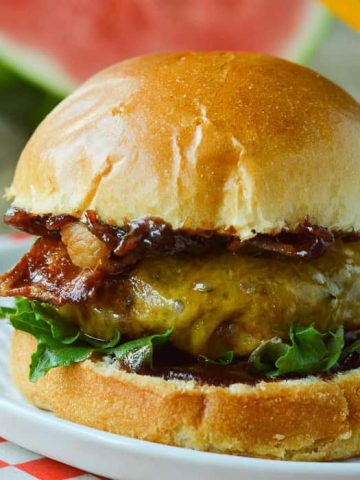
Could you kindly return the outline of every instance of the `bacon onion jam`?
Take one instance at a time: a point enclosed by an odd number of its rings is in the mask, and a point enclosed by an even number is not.
[[[11,271],[0,277],[0,295],[22,297],[54,305],[62,316],[77,324],[86,335],[108,341],[117,327],[129,340],[173,328],[170,345],[156,356],[157,363],[141,372],[166,378],[194,379],[209,384],[228,384],[240,381],[250,383],[264,378],[247,361],[248,355],[264,341],[274,337],[287,338],[289,327],[294,323],[314,325],[322,331],[330,330],[342,324],[347,331],[345,337],[350,338],[360,327],[360,246],[358,233],[331,232],[306,220],[294,231],[283,231],[275,235],[258,234],[254,238],[241,242],[234,234],[218,234],[210,231],[196,232],[173,230],[169,224],[158,218],[149,218],[128,222],[120,228],[101,222],[94,211],[88,211],[83,220],[67,215],[37,215],[10,208],[5,217],[5,224],[39,237],[31,249]],[[196,361],[200,354],[215,358],[228,349],[235,353],[237,360],[229,367],[205,365]],[[360,366],[360,356],[355,352],[342,363],[337,365],[330,373]]]
[[[101,222],[94,211],[87,211],[85,215],[85,222],[89,231],[110,247],[116,256],[123,256],[134,251],[145,253],[168,253],[173,254],[181,252],[196,253],[200,254],[224,248],[232,251],[236,251],[247,246],[253,246],[259,253],[266,252],[278,253],[286,256],[313,259],[323,255],[328,248],[333,244],[336,238],[340,238],[344,240],[355,241],[359,239],[359,233],[351,232],[343,233],[339,232],[333,233],[327,229],[310,223],[307,219],[293,231],[282,231],[276,235],[258,234],[253,238],[241,243],[238,238],[232,235],[217,234],[211,231],[203,231],[199,233],[187,233],[185,229],[174,231],[170,225],[161,219],[149,217],[125,223],[123,227],[116,227]],[[8,225],[30,234],[38,236],[59,236],[61,229],[68,224],[79,222],[78,218],[68,215],[36,215],[14,208],[10,208],[4,218],[4,222]]]

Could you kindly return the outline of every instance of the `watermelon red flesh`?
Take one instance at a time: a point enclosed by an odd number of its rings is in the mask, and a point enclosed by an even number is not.
[[[299,23],[303,22],[314,0],[57,0],[0,0],[0,31],[17,44],[43,52],[59,65],[76,84],[106,66],[125,58],[156,51],[187,50],[191,49],[206,50],[239,50],[258,51],[283,56],[299,28]]]

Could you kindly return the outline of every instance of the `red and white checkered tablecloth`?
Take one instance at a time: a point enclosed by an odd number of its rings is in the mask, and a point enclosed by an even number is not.
[[[95,476],[78,469],[55,461],[44,457],[24,449],[4,439],[0,438],[0,480],[95,480],[99,479],[106,480],[104,477]]]

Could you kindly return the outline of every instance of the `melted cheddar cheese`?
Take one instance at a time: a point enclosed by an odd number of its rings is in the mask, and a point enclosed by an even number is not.
[[[338,241],[323,257],[309,261],[303,261],[282,257],[263,258],[243,253],[234,254],[228,253],[197,257],[183,254],[171,256],[161,255],[143,260],[127,279],[119,281],[102,289],[92,303],[84,306],[66,306],[61,309],[63,314],[79,324],[86,333],[101,338],[110,338],[116,326],[124,333],[134,338],[172,328],[174,332],[171,340],[175,346],[194,355],[203,354],[215,356],[232,349],[237,355],[248,355],[262,341],[276,336],[286,340],[290,324],[314,325],[322,331],[342,324],[348,329],[360,328],[360,243],[345,243]]]

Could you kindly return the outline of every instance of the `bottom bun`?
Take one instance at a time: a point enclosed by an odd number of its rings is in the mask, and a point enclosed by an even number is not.
[[[54,369],[35,383],[30,383],[28,379],[30,357],[36,346],[36,341],[28,334],[16,331],[13,338],[11,357],[11,371],[13,379],[22,392],[34,405],[53,412],[59,417],[102,430],[149,441],[201,450],[240,455],[295,460],[331,460],[351,457],[360,453],[360,370],[355,370],[342,374],[337,374],[326,380],[313,376],[302,379],[271,382],[261,382],[255,385],[235,384],[229,387],[220,387],[201,385],[191,381],[164,380],[160,378],[127,373],[102,361],[88,360],[80,364]]]

